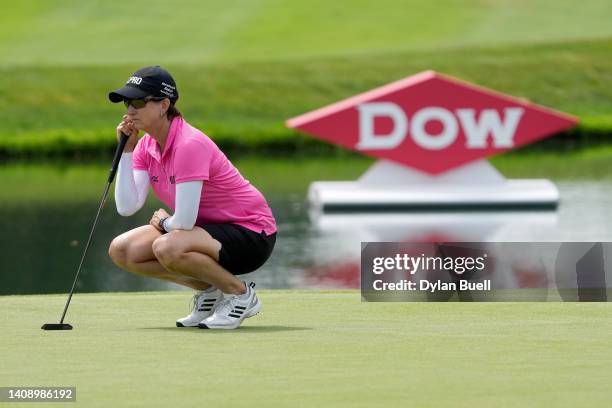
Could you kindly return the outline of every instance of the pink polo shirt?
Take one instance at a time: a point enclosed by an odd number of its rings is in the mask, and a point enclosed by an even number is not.
[[[276,224],[272,213],[263,195],[242,176],[225,155],[210,138],[180,117],[176,117],[172,121],[163,153],[155,139],[146,133],[138,142],[133,153],[133,169],[146,170],[149,174],[151,185],[158,198],[174,211],[175,207],[175,191],[176,183],[198,180],[204,180],[196,225],[227,223],[234,223],[259,233],[263,231],[268,235],[276,232]]]

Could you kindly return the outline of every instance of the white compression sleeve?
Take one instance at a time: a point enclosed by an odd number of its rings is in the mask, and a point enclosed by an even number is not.
[[[197,219],[202,191],[203,184],[203,180],[195,180],[176,184],[175,209],[175,214],[164,221],[164,229],[169,232],[176,229],[187,230],[192,230]]]
[[[115,200],[118,213],[123,216],[128,216],[132,215],[142,208],[146,199],[149,187],[149,176],[147,170],[134,170],[132,167],[132,157],[133,153],[123,153],[118,168],[117,178],[115,186]]]

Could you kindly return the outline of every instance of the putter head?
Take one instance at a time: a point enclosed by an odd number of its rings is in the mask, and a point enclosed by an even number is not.
[[[73,328],[70,324],[62,323],[50,323],[52,324],[47,323],[42,326],[41,329],[46,330],[72,330]]]

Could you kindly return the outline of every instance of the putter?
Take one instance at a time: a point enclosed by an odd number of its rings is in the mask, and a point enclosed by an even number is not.
[[[47,323],[42,326],[41,329],[46,330],[72,330],[73,326],[67,323],[64,323],[64,319],[72,297],[79,274],[88,250],[102,209],[106,201],[109,189],[114,179],[122,153],[129,136],[122,132],[120,141],[117,147],[114,157],[105,189],[92,227],[81,259],[66,303],[59,323]]]

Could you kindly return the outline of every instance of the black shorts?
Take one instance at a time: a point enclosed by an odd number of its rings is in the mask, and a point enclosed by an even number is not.
[[[205,224],[199,226],[208,232],[211,236],[223,245],[219,253],[219,264],[233,274],[238,275],[248,273],[254,271],[263,265],[269,257],[274,247],[276,239],[276,233],[268,235],[264,232],[258,233],[237,224]]]

